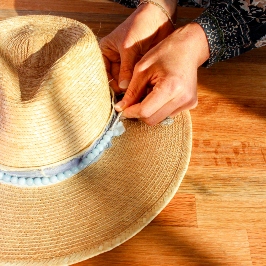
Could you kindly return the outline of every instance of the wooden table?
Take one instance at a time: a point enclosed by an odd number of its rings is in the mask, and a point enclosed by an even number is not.
[[[191,112],[193,124],[193,148],[191,160],[188,171],[176,196],[159,216],[148,226],[136,236],[116,249],[86,261],[76,264],[76,266],[95,265],[136,265],[140,266],[171,265],[266,265],[266,106],[266,48],[261,48],[227,61],[219,63],[208,69],[200,68],[198,78],[198,92],[199,104],[197,108]],[[110,32],[129,15],[132,11],[110,1],[104,0],[44,0],[40,1],[30,0],[0,0],[0,19],[18,15],[33,14],[47,14],[60,15],[76,19],[90,26],[95,34],[100,37],[104,36]],[[180,25],[188,22],[201,13],[200,9],[179,8],[178,19]]]

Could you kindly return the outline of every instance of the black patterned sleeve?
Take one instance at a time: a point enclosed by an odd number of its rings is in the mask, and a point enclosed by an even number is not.
[[[141,0],[114,0],[114,2],[116,2],[130,8],[136,8],[138,5],[140,1]]]
[[[210,6],[196,19],[194,21],[200,24],[206,33],[208,39],[210,51],[210,57],[205,65],[210,66],[216,62],[228,59],[241,54],[254,48],[266,45],[266,24],[265,1],[240,0],[234,1],[227,0],[221,1],[211,1]]]
[[[210,58],[205,64],[206,66],[210,66],[214,63],[234,57],[252,49],[266,45],[266,0],[208,0],[179,0],[178,3],[183,6],[206,7],[205,11],[196,19],[194,21],[201,25],[205,32],[208,40],[210,51]],[[128,7],[134,8],[139,4],[139,0],[113,0]]]

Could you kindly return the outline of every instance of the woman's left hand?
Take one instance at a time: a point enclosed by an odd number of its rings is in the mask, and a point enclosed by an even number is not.
[[[132,77],[135,65],[146,52],[165,38],[174,31],[174,28],[165,14],[156,6],[152,4],[142,4],[121,24],[107,36],[101,39],[100,46],[103,56],[110,85],[117,94],[119,94],[127,89],[129,83]],[[167,1],[159,0],[162,2],[169,2],[169,10],[174,13],[176,4],[176,0]]]

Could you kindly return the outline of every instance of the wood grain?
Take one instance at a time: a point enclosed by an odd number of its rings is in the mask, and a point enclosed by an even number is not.
[[[101,266],[112,265],[157,266],[168,265],[166,266],[187,265],[191,265],[195,266],[202,265],[213,265],[217,266],[234,265],[252,265],[249,249],[249,244],[246,230],[214,229],[183,228],[168,226],[149,226],[133,238],[112,251],[100,255],[85,262],[75,264],[75,266]]]
[[[266,47],[254,50],[235,58],[217,64],[207,69],[202,67],[198,70],[198,94],[199,104],[197,108],[191,111],[193,127],[193,147],[190,165],[178,192],[170,203],[153,222],[137,235],[125,243],[111,251],[75,265],[82,266],[136,265],[140,266],[191,265],[266,265],[266,139],[266,73],[265,69],[266,55]],[[91,27],[95,34],[99,37],[105,36],[128,17],[134,11],[107,0],[45,0],[41,1],[25,0],[0,0],[0,20],[14,16],[32,14],[48,14],[69,17],[80,21]],[[201,13],[203,9],[178,8],[178,24],[182,25],[189,22]]]
[[[56,11],[65,12],[82,13],[86,13],[117,14],[121,14],[128,15],[132,13],[134,9],[127,8],[121,5],[116,4],[112,1],[106,0],[99,0],[95,1],[89,0],[55,0],[57,1],[51,0],[40,1],[26,0],[1,0],[0,5],[0,9],[5,9],[21,11],[23,10],[26,11],[32,10],[31,11]]]
[[[266,230],[258,229],[252,229],[252,228],[247,230],[250,250],[252,262],[254,266],[256,265],[257,266],[266,265],[266,251],[265,253],[266,245]],[[265,222],[265,218],[264,216],[264,220]]]
[[[220,229],[224,228],[239,229],[245,228],[246,229],[260,229],[264,232],[266,230],[265,217],[266,203],[265,198],[257,199],[253,199],[249,198],[247,201],[237,197],[227,197],[224,195],[220,197],[208,197],[208,199],[204,198],[197,198],[197,219],[199,227],[210,228],[215,228],[219,227]]]
[[[151,225],[153,225],[162,226],[166,224],[171,226],[186,227],[197,227],[196,204],[195,194],[189,194],[177,193],[175,196],[167,206],[151,223]]]

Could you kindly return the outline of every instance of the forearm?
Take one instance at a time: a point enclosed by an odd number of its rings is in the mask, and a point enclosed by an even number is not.
[[[252,49],[266,44],[265,35],[266,37],[266,10],[259,6],[245,6],[239,1],[234,1],[234,3],[229,1],[227,2],[211,4],[202,14],[202,15],[195,20],[204,30],[208,40],[210,51],[210,57],[206,64],[208,66],[220,61],[234,57]]]

